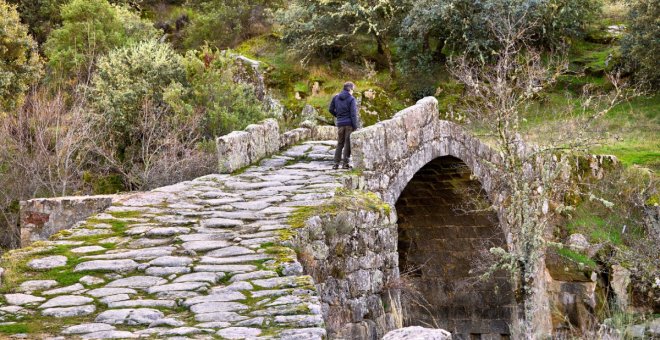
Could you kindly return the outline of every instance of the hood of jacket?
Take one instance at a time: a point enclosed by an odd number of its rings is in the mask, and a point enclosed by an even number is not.
[[[349,93],[351,92],[344,90],[341,92],[340,92],[338,96],[337,95],[338,100],[343,101],[349,100],[354,97]]]

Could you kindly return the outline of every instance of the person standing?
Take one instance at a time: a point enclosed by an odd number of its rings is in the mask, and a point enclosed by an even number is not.
[[[333,169],[338,169],[341,161],[343,161],[343,169],[350,169],[349,160],[351,153],[350,136],[353,131],[357,130],[358,126],[357,109],[357,101],[353,94],[356,88],[354,83],[350,82],[345,82],[342,92],[334,96],[330,104],[329,109],[330,113],[336,118],[336,124],[338,131],[337,147],[335,153]],[[342,150],[343,152],[343,160],[342,158]]]

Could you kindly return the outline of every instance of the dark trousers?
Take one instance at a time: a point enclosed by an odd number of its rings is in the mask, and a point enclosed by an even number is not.
[[[342,157],[342,148],[343,150],[343,160],[344,164],[348,164],[351,153],[350,136],[353,131],[353,126],[338,126],[338,132],[337,147],[335,153],[334,163],[338,165]]]

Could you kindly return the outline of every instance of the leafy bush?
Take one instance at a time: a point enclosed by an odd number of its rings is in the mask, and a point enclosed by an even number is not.
[[[407,70],[417,68],[427,71],[433,61],[443,58],[443,53],[466,53],[473,57],[484,61],[491,58],[500,47],[497,41],[497,29],[504,29],[505,25],[499,20],[510,15],[517,19],[516,25],[531,28],[524,34],[533,38],[529,41],[538,46],[557,47],[572,37],[582,34],[583,26],[599,9],[598,0],[489,0],[485,1],[455,0],[440,1],[430,0],[416,1],[402,23],[401,33],[398,43],[403,54],[401,66]]]
[[[226,48],[235,46],[240,42],[249,38],[269,31],[271,26],[271,9],[280,5],[281,0],[204,0],[191,3],[191,24],[186,29],[185,47],[193,49],[200,48],[206,44],[219,48]]]
[[[2,117],[2,111],[10,111],[21,104],[24,95],[30,85],[37,80],[41,72],[41,60],[37,52],[37,46],[33,39],[28,35],[28,30],[20,21],[19,16],[14,6],[8,5],[4,0],[0,0],[0,117]]]
[[[633,71],[638,81],[653,88],[660,88],[660,63],[657,58],[660,54],[660,26],[657,21],[660,16],[660,6],[656,0],[640,0],[638,1],[631,1],[631,6],[629,14],[629,21],[630,25],[627,33],[621,41],[622,47],[623,59],[629,69]]]
[[[156,37],[159,33],[151,24],[143,20],[136,14],[126,8],[113,6],[106,0],[73,0],[62,8],[61,14],[63,21],[62,27],[55,30],[51,33],[45,45],[45,52],[49,60],[51,67],[62,72],[62,75],[67,75],[71,72],[85,72],[89,75],[90,68],[98,57],[117,47]]]
[[[15,4],[22,20],[28,27],[30,33],[39,44],[43,43],[52,30],[61,24],[60,7],[69,0],[8,0],[9,3]]]
[[[182,58],[167,44],[162,44],[152,40],[114,50],[99,59],[97,72],[93,78],[91,96],[93,106],[111,126],[118,139],[127,139],[128,143],[139,136],[133,136],[132,127],[136,125],[139,119],[143,104],[148,100],[157,106],[167,106],[162,96],[168,87],[185,83],[185,72],[182,62]]]
[[[203,114],[202,135],[206,138],[211,138],[229,133],[235,130],[240,130],[250,124],[263,119],[264,115],[261,102],[257,99],[252,86],[236,82],[238,62],[226,55],[206,47],[199,51],[189,51],[183,61],[189,88],[180,87],[171,89],[166,98],[168,102],[178,114],[190,115],[197,111]]]

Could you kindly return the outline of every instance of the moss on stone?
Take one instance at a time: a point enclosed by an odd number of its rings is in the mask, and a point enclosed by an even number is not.
[[[289,217],[288,222],[291,227],[295,229],[304,227],[307,220],[314,216],[321,216],[336,215],[341,212],[351,211],[368,210],[376,212],[382,212],[388,215],[391,213],[391,207],[379,198],[375,193],[361,190],[352,190],[341,188],[336,191],[335,196],[324,204],[317,206],[308,206],[298,207]]]

